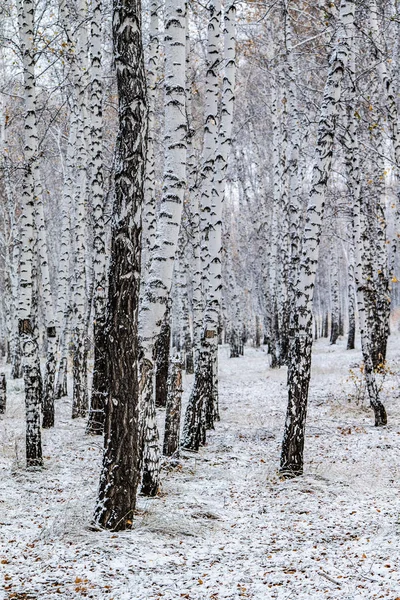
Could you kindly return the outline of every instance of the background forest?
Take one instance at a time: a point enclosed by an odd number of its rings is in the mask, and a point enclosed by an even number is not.
[[[398,432],[399,316],[400,16],[397,0],[278,1],[93,0],[0,0],[0,423],[1,505],[4,509],[0,549],[5,598],[233,598],[400,598],[398,521],[399,452]]]

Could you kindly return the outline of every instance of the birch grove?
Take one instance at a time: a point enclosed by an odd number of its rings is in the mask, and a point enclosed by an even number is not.
[[[226,417],[233,405],[241,415],[236,438],[267,440],[270,425],[277,423],[282,434],[278,482],[311,472],[306,433],[310,401],[312,426],[320,405],[313,380],[330,367],[341,370],[334,396],[344,422],[350,405],[354,422],[365,419],[385,433],[394,424],[391,382],[398,372],[393,354],[400,322],[399,209],[400,143],[399,116],[399,10],[396,2],[341,0],[323,6],[306,0],[251,1],[217,0],[196,3],[191,0],[114,0],[112,4],[99,0],[20,1],[2,6],[0,37],[0,423],[15,433],[15,465],[41,470],[52,460],[53,438],[61,430],[82,432],[88,451],[95,452],[103,435],[102,458],[91,529],[117,531],[134,528],[144,502],[167,497],[171,472],[174,477],[218,447],[224,452]],[[275,408],[246,410],[256,391],[241,384],[262,359],[264,394],[274,397]],[[247,419],[261,422],[254,432],[245,431]],[[324,353],[328,356],[322,369],[313,361]],[[351,381],[357,391],[341,392]],[[274,463],[266,451],[264,463]]]

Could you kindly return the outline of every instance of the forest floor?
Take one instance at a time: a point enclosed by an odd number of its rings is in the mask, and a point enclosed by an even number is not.
[[[350,600],[383,598],[400,599],[400,407],[399,403],[400,339],[397,333],[390,339],[389,362],[393,370],[384,381],[382,393],[388,412],[388,427],[374,428],[372,412],[354,401],[359,369],[360,351],[346,351],[344,339],[333,348],[323,339],[315,347],[307,431],[305,475],[293,480],[280,480],[277,471],[286,405],[285,369],[270,371],[266,351],[247,347],[243,358],[229,360],[227,346],[220,349],[220,390],[221,420],[209,436],[207,445],[197,455],[185,454],[177,467],[163,470],[162,491],[157,499],[140,499],[132,531],[117,533],[90,531],[101,461],[102,440],[84,435],[85,422],[70,419],[71,405],[69,398],[57,402],[56,428],[43,432],[45,467],[41,472],[24,470],[24,413],[22,380],[9,381],[7,414],[0,421],[0,561],[2,589],[0,599],[40,600],[86,598],[122,600],[183,599],[331,599]],[[185,400],[190,387],[190,377],[185,380]]]

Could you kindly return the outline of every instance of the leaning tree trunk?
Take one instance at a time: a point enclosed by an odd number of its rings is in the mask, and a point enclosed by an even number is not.
[[[145,417],[144,432],[143,481],[141,492],[146,495],[154,496],[158,491],[160,457],[159,436],[155,418],[155,402],[153,386],[154,362],[154,345],[160,332],[172,283],[174,262],[177,248],[186,180],[186,132],[187,128],[185,110],[186,4],[184,0],[167,0],[165,8],[165,152],[165,160],[162,197],[154,249],[150,257],[150,263],[141,300],[139,327],[143,355],[140,371],[141,382],[140,388]]]
[[[93,298],[94,320],[93,330],[94,344],[94,357],[91,399],[88,421],[86,432],[90,434],[102,434],[104,427],[104,406],[108,391],[106,321],[106,237],[104,215],[104,197],[102,143],[102,130],[103,126],[102,109],[102,70],[101,66],[102,50],[102,0],[97,0],[92,3],[91,40],[91,119],[92,125],[91,148],[91,191],[93,211],[93,264],[94,286]]]
[[[34,170],[38,168],[38,138],[36,112],[35,54],[34,49],[34,3],[30,0],[21,0],[19,7],[19,31],[21,43],[23,63],[25,113],[24,124],[24,138],[25,146],[24,151],[25,169],[21,201],[21,243],[20,266],[20,287],[18,313],[19,317],[18,326],[24,366],[23,367],[25,390],[26,420],[26,459],[28,467],[38,467],[43,465],[41,439],[40,414],[41,398],[41,381],[39,352],[37,334],[33,321],[35,310],[33,304],[33,270],[35,257],[34,228],[35,200],[36,195]]]
[[[137,331],[141,253],[141,213],[143,198],[147,122],[146,117],[146,89],[141,29],[141,0],[115,0],[113,10],[113,37],[119,99],[119,129],[116,151],[115,198],[107,313],[108,337],[107,350],[109,389],[105,410],[104,456],[94,520],[100,526],[114,531],[130,528],[136,504],[136,497],[140,476],[140,426],[138,380],[138,356],[139,352]]]
[[[302,475],[306,416],[309,384],[311,372],[312,330],[312,303],[318,260],[326,186],[331,166],[336,118],[341,92],[342,80],[347,64],[353,29],[355,6],[354,0],[342,0],[341,4],[336,43],[333,50],[322,103],[311,189],[306,217],[298,279],[294,334],[292,342],[288,372],[288,403],[282,447],[280,470],[286,476]]]

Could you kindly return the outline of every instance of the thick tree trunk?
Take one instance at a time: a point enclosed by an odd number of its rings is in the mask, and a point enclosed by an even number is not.
[[[43,396],[43,404],[42,408],[43,418],[42,424],[43,428],[49,428],[54,426],[55,410],[54,404],[55,394],[55,385],[54,387],[56,368],[56,346],[57,344],[56,331],[55,327],[47,327],[47,355],[45,373]]]
[[[130,528],[136,504],[136,495],[140,477],[140,426],[138,376],[138,356],[139,352],[137,330],[139,294],[139,281],[141,262],[141,214],[143,197],[146,144],[146,89],[141,30],[141,0],[115,0],[113,11],[113,33],[119,102],[119,130],[116,149],[115,198],[107,313],[108,317],[108,344],[107,349],[109,392],[106,405],[103,463],[97,502],[94,518],[98,526],[114,530]]]

